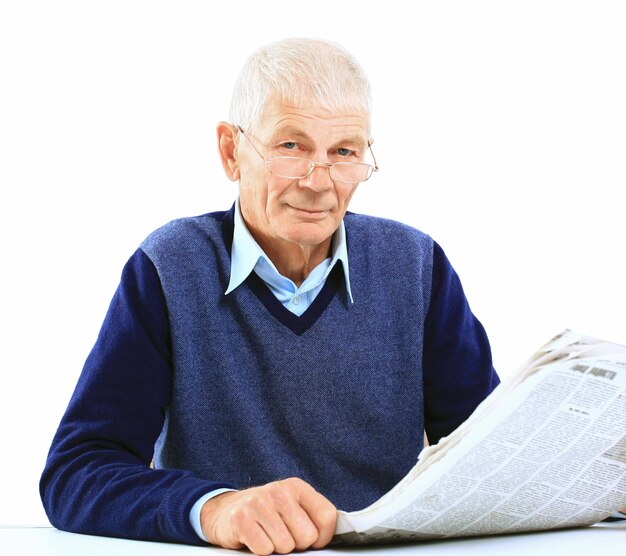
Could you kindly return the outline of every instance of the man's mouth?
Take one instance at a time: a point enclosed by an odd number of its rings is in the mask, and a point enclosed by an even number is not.
[[[324,209],[302,208],[290,205],[289,206],[290,208],[299,213],[313,217],[319,217],[326,216],[330,211],[330,209]]]

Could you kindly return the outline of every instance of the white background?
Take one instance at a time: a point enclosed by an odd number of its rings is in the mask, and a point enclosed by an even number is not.
[[[428,232],[442,245],[462,279],[471,307],[490,333],[496,369],[505,377],[538,347],[565,327],[626,344],[624,194],[626,190],[626,5],[619,1],[589,1],[335,2],[201,2],[75,1],[35,2],[19,1],[0,3],[0,188],[2,399],[1,403],[0,524],[46,524],[36,488],[48,448],[117,284],[123,264],[150,231],[173,218],[229,208],[237,188],[224,177],[217,157],[214,124],[227,117],[231,87],[244,59],[258,46],[292,35],[336,40],[355,54],[370,77],[374,92],[373,135],[381,172],[357,191],[351,210],[398,219]]]

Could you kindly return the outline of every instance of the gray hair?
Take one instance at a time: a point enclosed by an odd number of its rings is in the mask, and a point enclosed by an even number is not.
[[[274,97],[299,106],[312,102],[317,106],[334,111],[349,109],[364,110],[369,117],[371,109],[371,96],[369,82],[363,70],[352,55],[336,43],[312,39],[291,38],[282,40],[260,48],[247,59],[235,83],[230,110],[230,122],[247,130],[260,122],[262,112],[268,101]]]

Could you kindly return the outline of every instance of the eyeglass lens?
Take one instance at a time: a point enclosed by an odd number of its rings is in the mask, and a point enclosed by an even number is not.
[[[270,172],[276,176],[295,179],[300,179],[309,175],[312,170],[312,161],[308,159],[296,157],[275,157],[268,161]],[[373,170],[370,165],[362,163],[336,163],[329,167],[330,175],[331,179],[338,181],[349,183],[355,183],[366,181],[370,176]]]

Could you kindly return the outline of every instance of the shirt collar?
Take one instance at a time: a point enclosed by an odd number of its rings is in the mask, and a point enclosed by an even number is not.
[[[239,204],[239,198],[235,202],[234,219],[234,228],[231,252],[231,269],[229,283],[225,295],[230,293],[245,281],[260,260],[263,260],[280,276],[278,271],[273,263],[267,256],[250,233],[241,215]],[[348,259],[345,226],[343,220],[333,236],[331,246],[332,257],[328,272],[333,268],[337,261],[341,261],[343,266],[346,289],[350,300],[353,304],[353,299],[350,284]]]

